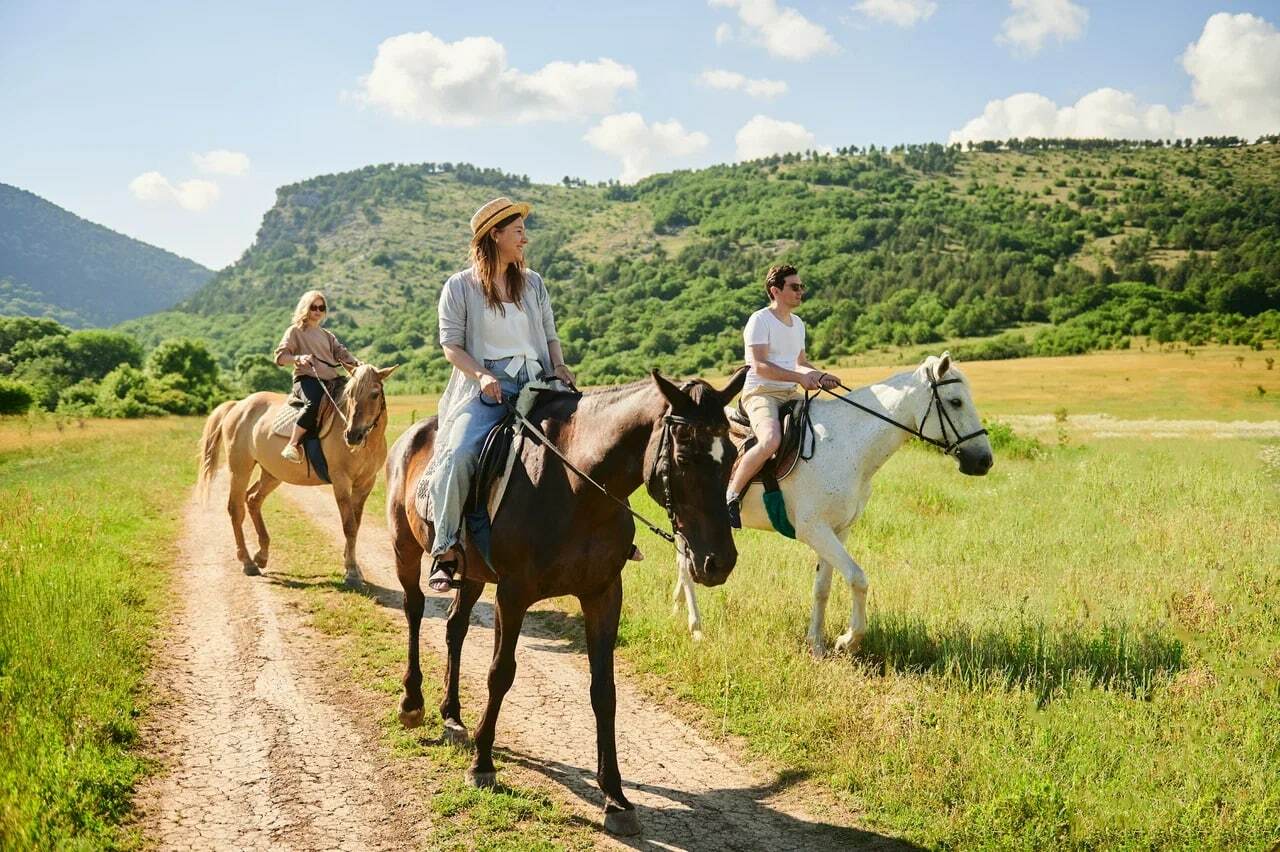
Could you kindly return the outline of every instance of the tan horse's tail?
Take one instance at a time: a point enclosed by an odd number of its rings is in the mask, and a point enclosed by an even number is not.
[[[222,441],[222,422],[229,411],[236,404],[236,400],[229,400],[216,407],[206,420],[199,445],[199,473],[197,487],[198,496],[202,505],[207,503],[208,490],[218,465]]]

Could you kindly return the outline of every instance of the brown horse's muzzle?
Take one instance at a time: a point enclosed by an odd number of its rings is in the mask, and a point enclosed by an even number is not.
[[[710,553],[704,556],[700,560],[696,559],[691,560],[691,576],[696,583],[709,587],[721,585],[727,580],[736,564],[737,554],[735,549],[731,543],[727,554]]]

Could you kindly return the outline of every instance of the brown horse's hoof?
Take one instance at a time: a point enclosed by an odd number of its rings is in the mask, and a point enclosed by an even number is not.
[[[420,708],[410,711],[400,711],[398,715],[402,727],[406,729],[413,729],[421,726],[424,719],[424,708]]]
[[[469,734],[466,727],[457,722],[452,720],[445,720],[443,730],[443,741],[451,745],[458,746],[465,746],[469,744]]]
[[[248,576],[259,576],[262,572],[258,565],[255,562],[247,561],[242,564],[244,574]]]
[[[481,772],[469,768],[466,772],[466,779],[469,784],[478,789],[487,789],[496,786],[496,771]]]
[[[637,812],[634,808],[625,810],[619,809],[611,811],[611,806],[606,806],[604,817],[604,829],[611,834],[621,836],[633,836],[641,832],[641,826]]]
[[[255,554],[252,561],[259,569],[263,570],[267,567],[268,555],[266,551],[260,551]]]
[[[354,570],[348,569],[345,576],[344,582],[347,588],[356,589],[360,588],[365,582],[358,568]]]

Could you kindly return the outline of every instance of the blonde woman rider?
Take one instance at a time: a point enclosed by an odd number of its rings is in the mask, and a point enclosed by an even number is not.
[[[298,464],[302,461],[298,446],[307,433],[316,430],[319,406],[324,394],[321,383],[331,381],[339,376],[338,367],[343,364],[353,369],[360,364],[332,333],[322,327],[328,313],[327,298],[322,291],[312,290],[303,294],[296,306],[292,320],[275,351],[275,363],[280,366],[293,365],[293,382],[298,386],[308,403],[295,425],[288,443],[281,454],[282,458]]]
[[[429,517],[434,529],[433,568],[427,583],[435,591],[447,591],[457,567],[457,547],[465,502],[486,434],[504,415],[503,398],[516,395],[527,381],[543,376],[572,384],[575,377],[565,363],[548,294],[541,276],[524,267],[525,221],[532,207],[501,196],[485,204],[471,217],[470,267],[447,279],[439,301],[439,340],[453,370],[439,407],[436,449],[427,472]]]

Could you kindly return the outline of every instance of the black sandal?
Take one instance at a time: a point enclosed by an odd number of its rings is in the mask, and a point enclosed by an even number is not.
[[[447,592],[452,589],[461,588],[461,582],[454,579],[458,564],[457,559],[446,561],[436,561],[428,579],[428,586],[435,592]]]

